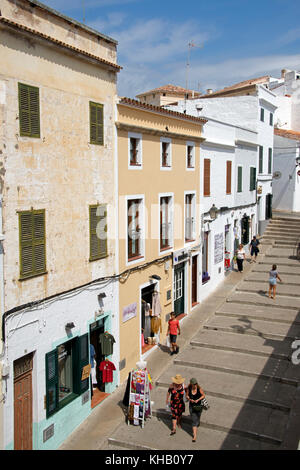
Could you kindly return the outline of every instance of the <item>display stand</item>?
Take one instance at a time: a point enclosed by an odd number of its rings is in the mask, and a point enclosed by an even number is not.
[[[150,419],[152,416],[152,411],[150,395],[150,384],[147,369],[135,369],[131,371],[130,376],[129,401],[127,417],[127,421],[128,425],[132,423],[136,425],[141,424],[142,428],[144,427],[145,419],[149,417]]]

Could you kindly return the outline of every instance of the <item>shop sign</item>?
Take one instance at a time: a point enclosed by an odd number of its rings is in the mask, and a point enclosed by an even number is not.
[[[189,254],[187,250],[178,250],[180,251],[173,252],[173,265],[176,265],[185,261],[189,259]]]
[[[86,380],[89,376],[91,371],[91,364],[87,364],[89,365],[84,366],[82,370],[82,375],[81,379],[82,381]]]
[[[123,313],[122,318],[123,316],[123,322],[125,322],[137,316],[137,303],[135,302],[123,308]]]
[[[222,262],[223,260],[224,244],[223,237],[223,233],[218,233],[220,234],[216,234],[214,238],[214,264],[218,264]]]

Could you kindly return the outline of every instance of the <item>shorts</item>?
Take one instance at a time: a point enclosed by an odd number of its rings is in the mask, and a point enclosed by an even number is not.
[[[176,343],[177,337],[177,335],[174,335],[170,334],[170,342],[172,343]]]
[[[269,283],[271,286],[275,286],[277,283],[276,279],[275,278],[271,278],[269,279]]]

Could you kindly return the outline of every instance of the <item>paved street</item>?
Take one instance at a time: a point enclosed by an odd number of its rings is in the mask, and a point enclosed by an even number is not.
[[[300,437],[300,366],[291,363],[292,350],[291,345],[296,338],[300,338],[299,282],[300,276],[300,262],[294,258],[294,240],[288,245],[275,243],[274,237],[271,246],[269,235],[279,222],[274,221],[268,230],[257,263],[246,262],[244,273],[232,272],[211,296],[182,321],[182,334],[179,338],[180,352],[177,356],[169,356],[164,347],[159,348],[149,356],[148,367],[156,384],[151,395],[153,403],[153,417],[146,421],[144,429],[137,426],[127,426],[121,403],[124,391],[124,385],[101,404],[86,422],[77,429],[60,449],[216,449],[297,449]],[[166,393],[172,376],[179,372],[187,381],[192,377],[196,377],[206,393],[210,406],[209,411],[203,411],[197,442],[192,444],[192,430],[187,405],[182,429],[178,429],[176,435],[170,437],[171,419],[165,408]],[[277,264],[284,283],[278,285],[276,301],[268,298],[268,273],[273,263]],[[295,221],[292,225],[297,234],[294,238],[300,236],[300,222]],[[280,233],[279,241],[285,237]]]

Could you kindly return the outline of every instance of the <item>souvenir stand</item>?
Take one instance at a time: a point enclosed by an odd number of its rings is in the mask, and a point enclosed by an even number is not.
[[[152,412],[150,394],[151,382],[151,378],[149,373],[145,367],[138,367],[142,363],[137,363],[137,369],[132,370],[130,374],[129,402],[128,408],[127,419],[127,423],[137,425],[141,424],[142,428],[144,427],[145,419],[152,417]]]

